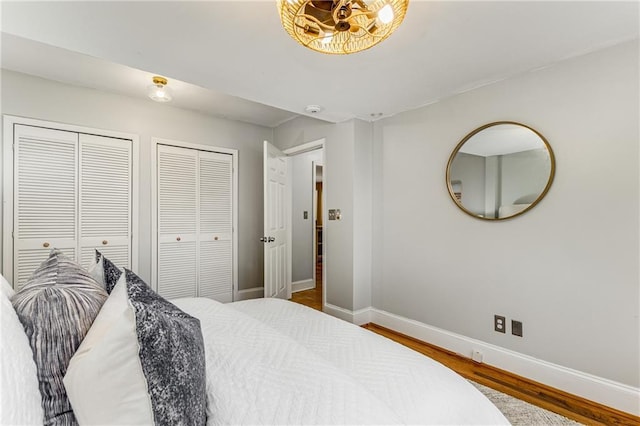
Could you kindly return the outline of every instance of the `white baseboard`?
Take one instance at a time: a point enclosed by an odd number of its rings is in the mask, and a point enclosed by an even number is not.
[[[237,291],[236,297],[233,301],[238,301],[259,298],[264,297],[264,287],[255,287],[253,288],[245,289]]]
[[[352,323],[358,325],[362,325],[371,322],[370,318],[371,308],[365,308],[360,310],[354,311],[348,310],[331,304],[325,303],[323,306],[323,312]]]
[[[291,287],[291,292],[293,293],[297,292],[311,289],[315,288],[315,283],[313,279],[305,279],[307,280],[302,280],[294,282],[292,282]]]
[[[538,359],[497,346],[457,334],[375,308],[368,308],[369,322],[379,325],[470,358],[473,350],[482,351],[484,363],[563,391],[640,417],[640,389],[610,380]],[[340,308],[342,315],[347,316],[348,311]],[[351,313],[351,318],[355,317],[357,313]],[[360,316],[365,316],[363,311]]]

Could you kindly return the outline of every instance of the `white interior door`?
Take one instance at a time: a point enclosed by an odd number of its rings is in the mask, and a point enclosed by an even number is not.
[[[197,263],[198,209],[197,172],[197,151],[188,149],[159,145],[157,153],[158,157],[157,181],[158,193],[158,293],[166,298],[193,297],[197,296]]]
[[[48,255],[51,249],[55,247],[61,250],[72,259],[76,259],[77,235],[77,191],[78,137],[77,133],[30,126],[16,125],[14,141],[14,231],[13,273],[10,277],[16,290],[21,289],[33,272]]]
[[[291,297],[291,287],[288,246],[289,219],[287,205],[287,196],[289,192],[288,163],[286,155],[265,140],[264,150],[264,234],[262,238],[264,245],[264,297],[275,297],[287,299]]]
[[[110,260],[120,267],[131,268],[132,212],[132,144],[130,140],[118,139],[95,135],[79,134],[79,205],[80,243],[79,258],[82,265],[88,268],[95,256],[96,248]]]
[[[198,156],[199,183],[198,181],[199,203],[198,269],[198,296],[212,298],[221,302],[231,302],[233,298],[233,253],[232,234],[233,230],[232,169],[232,155],[199,151]]]

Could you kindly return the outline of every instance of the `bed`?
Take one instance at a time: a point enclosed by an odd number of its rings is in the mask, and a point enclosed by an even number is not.
[[[266,298],[223,304],[206,298],[185,298],[164,302],[130,271],[122,273],[65,369],[63,382],[77,420],[82,424],[156,423],[156,424],[208,424],[208,425],[273,424],[509,424],[501,412],[481,393],[458,374],[429,358],[360,327],[292,302]],[[33,333],[18,335],[14,326],[19,297],[3,284],[2,304],[2,406],[0,411],[0,424],[42,424],[42,407],[51,408],[39,396],[33,360],[24,349]],[[139,334],[133,338],[125,333],[135,333],[137,328],[131,317],[143,317],[135,297],[144,293],[140,300],[157,308],[151,316],[167,315],[148,329],[155,362],[162,357],[160,375],[147,374],[142,358],[147,343]],[[159,380],[169,380],[155,397],[166,399],[158,409],[152,390]],[[161,321],[180,321],[179,328],[165,332]],[[48,424],[74,424],[75,418],[56,418]],[[8,310],[12,305],[6,301],[12,300],[17,307],[15,313]],[[193,332],[193,347],[184,336]],[[194,400],[201,398],[202,406],[194,406]],[[124,347],[131,343],[129,352],[119,352]],[[202,362],[198,361],[198,352],[202,353]]]

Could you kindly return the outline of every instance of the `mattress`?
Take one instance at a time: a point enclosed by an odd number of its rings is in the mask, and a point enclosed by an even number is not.
[[[196,298],[171,301],[183,310],[200,319],[204,338],[207,374],[208,425],[235,424],[509,424],[501,412],[481,393],[461,376],[439,363],[412,350],[362,328],[298,304],[278,299],[260,299],[224,304],[208,299]]]

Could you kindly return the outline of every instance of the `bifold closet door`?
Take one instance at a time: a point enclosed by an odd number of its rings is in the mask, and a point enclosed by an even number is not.
[[[118,265],[131,268],[132,222],[132,141],[114,138],[26,125],[15,125],[14,138],[14,170],[13,279],[15,288],[21,288],[41,262],[46,258],[52,248],[58,248],[70,258],[86,267],[90,264],[96,247]]]
[[[233,298],[232,241],[232,159],[230,155],[199,151],[199,160],[199,275],[198,296],[209,297],[222,302],[231,302]]]
[[[158,145],[157,153],[158,233],[158,289],[158,293],[166,298],[192,297],[197,296],[197,234],[198,198],[197,183],[198,151],[194,150],[162,145]]]
[[[80,240],[80,252],[81,264],[86,267],[91,264],[97,249],[118,266],[131,268],[131,252],[132,168],[132,141],[85,134],[80,134],[79,174],[80,200],[79,206]]]
[[[205,151],[162,145],[158,145],[158,191],[158,293],[167,298],[190,297],[208,297],[223,302],[231,302],[233,297],[232,190],[232,156]]]
[[[14,134],[14,176],[13,281],[15,290],[22,288],[33,272],[48,255],[51,249],[55,247],[60,249],[69,257],[76,259],[77,235],[77,153],[78,137],[77,133],[16,124]]]

